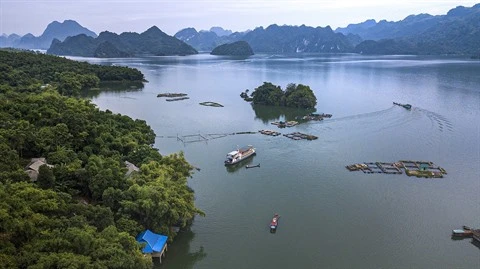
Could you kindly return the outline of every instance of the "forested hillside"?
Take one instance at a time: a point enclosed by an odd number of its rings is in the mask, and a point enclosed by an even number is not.
[[[244,41],[237,41],[237,42],[226,44],[221,45],[213,49],[211,53],[213,55],[222,55],[241,56],[249,56],[254,55],[254,53],[252,49],[248,43]]]
[[[100,57],[104,58],[113,57],[128,57],[144,55],[166,56],[169,55],[189,55],[198,53],[193,47],[163,32],[158,27],[154,26],[141,34],[129,32],[125,32],[119,35],[115,33],[104,31],[96,38],[91,37],[83,34],[75,36],[69,37],[62,42],[58,40],[54,40],[46,53],[58,55],[66,55],[88,57]]]
[[[143,75],[137,70],[124,67],[109,67],[77,62],[53,56],[22,52],[0,52],[0,157],[0,259],[2,268],[150,268],[152,262],[142,255],[134,237],[143,229],[148,229],[174,237],[173,226],[185,227],[196,214],[204,214],[194,204],[194,193],[186,184],[193,168],[185,160],[182,153],[162,157],[153,146],[155,135],[153,131],[145,122],[107,111],[101,111],[89,101],[75,97],[80,90],[96,86],[100,81],[113,80],[143,80]],[[25,169],[31,158],[44,157],[49,165],[40,166],[36,182],[27,176]],[[139,167],[139,171],[128,175],[125,160]]]
[[[337,32],[355,34],[361,36],[365,41],[356,46],[354,52],[366,54],[407,54],[430,55],[456,54],[465,55],[478,55],[480,51],[480,3],[471,7],[467,7],[459,6],[451,10],[445,15],[432,16],[427,14],[411,15],[400,21],[396,22],[391,22],[381,21],[377,24],[374,20],[369,20],[359,24],[352,24],[345,28],[340,28],[336,30]]]

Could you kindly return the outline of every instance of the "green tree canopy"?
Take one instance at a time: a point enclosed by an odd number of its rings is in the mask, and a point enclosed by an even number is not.
[[[301,108],[314,108],[317,102],[316,98],[313,92],[310,87],[305,85],[299,84],[288,84],[286,90],[284,91],[278,86],[274,85],[269,82],[264,82],[264,84],[256,88],[255,89],[252,94],[254,104],[259,104],[275,106],[281,106]]]
[[[171,240],[176,235],[172,226],[184,227],[197,215],[203,215],[202,211],[195,207],[193,193],[186,183],[192,173],[192,167],[185,159],[182,153],[163,156],[154,148],[155,134],[145,121],[106,111],[102,111],[89,101],[75,97],[77,91],[98,84],[98,79],[115,78],[125,78],[133,80],[144,76],[136,70],[120,67],[102,67],[51,56],[32,53],[0,51],[0,156],[0,267],[15,268],[148,268],[152,266],[151,260],[145,259],[135,238],[140,231],[147,229],[167,234]],[[31,158],[44,157],[53,168],[43,165],[39,167],[37,181],[33,183],[24,171]],[[126,160],[140,167],[140,172],[127,175]]]
[[[312,90],[307,86],[300,84],[297,85],[293,84],[289,84],[286,89],[285,94],[285,99],[286,103],[284,104],[288,107],[305,108],[313,108],[316,106],[317,102],[316,98]]]
[[[284,103],[284,93],[280,87],[280,86],[273,85],[272,83],[268,82],[264,82],[261,86],[257,87],[252,94],[254,104],[259,104],[277,106],[282,106]]]

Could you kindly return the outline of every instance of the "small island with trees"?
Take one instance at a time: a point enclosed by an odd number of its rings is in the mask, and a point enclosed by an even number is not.
[[[247,101],[251,101],[255,104],[259,104],[273,106],[280,106],[309,109],[310,108],[316,108],[317,100],[313,92],[310,87],[302,84],[296,84],[292,83],[288,84],[285,90],[282,90],[280,86],[275,85],[269,82],[264,82],[262,86],[256,87],[249,98],[247,90],[239,95]]]
[[[235,42],[218,46],[212,50],[211,55],[221,55],[240,56],[249,56],[254,55],[253,49],[251,47],[246,41],[239,41]]]

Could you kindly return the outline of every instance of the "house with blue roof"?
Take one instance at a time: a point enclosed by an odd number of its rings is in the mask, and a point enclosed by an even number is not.
[[[151,255],[153,258],[158,257],[161,263],[161,258],[164,256],[167,249],[167,244],[168,236],[163,235],[154,233],[147,229],[136,237],[137,242],[145,245],[141,251],[146,255]]]

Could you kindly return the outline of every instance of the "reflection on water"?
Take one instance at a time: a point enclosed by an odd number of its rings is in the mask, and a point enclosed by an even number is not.
[[[245,166],[249,165],[253,163],[253,159],[255,158],[255,155],[253,156],[241,161],[240,162],[233,165],[230,165],[226,166],[226,170],[230,173],[234,173],[238,171],[238,170],[242,168],[245,169]]]
[[[154,268],[162,268],[163,265],[169,268],[179,268],[184,269],[193,268],[196,263],[205,258],[207,254],[202,246],[198,250],[191,252],[190,245],[195,236],[195,233],[189,229],[188,230],[182,231],[177,235],[173,244],[169,245],[166,257],[162,262],[162,267],[158,262],[158,260],[155,260]]]
[[[461,241],[465,239],[470,239],[472,238],[459,236],[452,235],[451,238],[452,241]]]
[[[471,244],[475,246],[480,249],[480,242],[477,241],[472,239]]]
[[[86,98],[90,98],[97,97],[103,92],[134,92],[141,91],[144,87],[144,83],[139,81],[135,82],[104,82],[100,83],[99,88],[98,90],[92,90],[92,89],[85,91],[82,93],[82,97]]]
[[[202,54],[183,57],[152,57],[104,60],[141,69],[149,82],[141,92],[105,92],[92,100],[98,107],[145,120],[159,136],[154,146],[164,153],[183,151],[187,160],[203,169],[189,180],[189,185],[195,192],[195,204],[206,213],[206,217],[197,219],[190,232],[182,233],[169,248],[162,268],[440,268],[479,268],[478,249],[467,240],[451,241],[449,232],[460,223],[478,223],[480,185],[478,180],[480,95],[480,63],[418,57],[370,57],[351,55],[285,57],[256,55],[242,61]],[[276,84],[300,83],[311,86],[317,97],[317,112],[292,108],[252,106],[238,96],[242,90],[255,88],[266,80]],[[443,179],[433,180],[411,178],[404,176],[351,173],[343,167],[348,164],[366,161],[394,161],[403,159],[428,160],[446,168],[449,174]],[[223,167],[224,156],[235,145],[249,145],[262,149],[262,153],[235,166]],[[316,141],[293,141],[282,136],[242,135],[233,132],[274,129],[282,133],[297,131],[318,136]],[[287,121],[313,112],[333,114],[332,118],[319,122],[312,121],[286,129],[277,129],[269,123],[273,121]],[[192,99],[182,102],[160,102],[155,97],[159,89],[184,89]],[[281,230],[273,237],[267,230],[271,212],[282,212]],[[197,102],[214,100],[225,105],[222,110],[201,106]],[[186,136],[188,141],[197,140],[206,142],[180,144],[175,135]],[[392,105],[392,101],[412,104],[412,110]],[[244,166],[259,163],[263,166],[252,171]]]
[[[255,118],[261,119],[264,123],[268,123],[271,121],[275,121],[279,120],[288,121],[294,120],[298,116],[304,116],[315,112],[315,109],[305,109],[295,108],[283,107],[279,107],[260,105],[253,105],[252,103],[252,107],[255,113]]]

